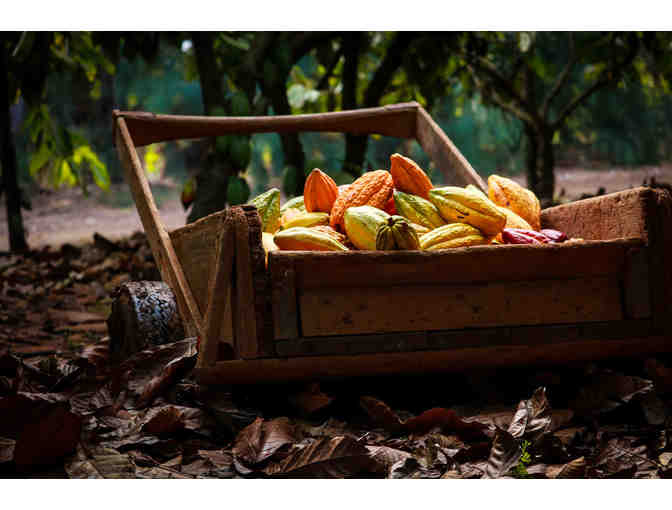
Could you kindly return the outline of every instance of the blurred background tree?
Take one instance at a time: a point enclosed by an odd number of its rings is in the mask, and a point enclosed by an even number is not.
[[[547,204],[555,197],[554,177],[556,164],[588,167],[654,164],[670,160],[672,108],[669,86],[672,35],[665,32],[467,32],[158,32],[14,32],[1,35],[3,76],[2,137],[2,188],[6,194],[12,251],[26,248],[20,213],[21,188],[34,192],[37,188],[94,184],[103,188],[123,182],[123,175],[111,142],[111,112],[113,108],[193,115],[256,115],[313,113],[413,101],[424,105],[479,173],[526,174],[528,184]],[[391,152],[403,152],[418,161],[440,185],[444,177],[414,141],[377,136],[354,136],[331,133],[267,134],[154,144],[141,152],[147,170],[176,183],[196,182],[189,222],[231,204],[243,203],[271,186],[280,187],[287,198],[302,193],[306,175],[316,166],[330,174],[339,184],[349,182],[365,170],[388,167]],[[23,193],[25,206],[31,193]]]

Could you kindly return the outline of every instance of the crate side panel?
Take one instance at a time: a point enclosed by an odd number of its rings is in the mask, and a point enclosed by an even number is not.
[[[404,331],[455,329],[463,328],[566,323],[618,320],[623,318],[619,279],[612,277],[596,277],[576,280],[545,280],[518,282],[495,282],[482,285],[418,285],[377,287],[306,289],[299,297],[302,331],[304,336],[323,336],[343,334],[359,334]]]

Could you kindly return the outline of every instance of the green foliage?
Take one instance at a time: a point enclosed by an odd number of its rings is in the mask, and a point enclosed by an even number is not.
[[[531,443],[527,440],[523,440],[521,447],[522,451],[522,455],[518,463],[512,470],[514,477],[523,479],[531,477],[527,471],[527,466],[531,463],[532,459],[528,449]]]
[[[238,176],[234,176],[229,178],[227,186],[227,202],[232,205],[237,205],[246,203],[250,196],[250,188],[246,180],[242,177]]]
[[[32,110],[25,121],[25,128],[28,132],[31,141],[37,148],[31,157],[29,167],[29,174],[56,188],[62,185],[73,186],[79,184],[85,191],[87,182],[84,171],[89,171],[95,184],[105,190],[109,189],[110,181],[106,166],[93,151],[84,137],[54,122],[46,104],[42,104]]]

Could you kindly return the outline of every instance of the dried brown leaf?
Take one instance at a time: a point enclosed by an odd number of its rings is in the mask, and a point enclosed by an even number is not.
[[[378,472],[380,468],[372,457],[368,449],[362,444],[351,438],[344,436],[329,438],[318,439],[310,445],[292,452],[283,460],[269,465],[263,470],[267,475],[292,478],[348,478],[366,472],[373,473]]]
[[[482,478],[498,478],[506,474],[513,466],[517,464],[522,455],[522,450],[519,442],[509,432],[502,429],[496,429],[495,435],[487,463],[487,467]]]
[[[160,437],[173,434],[185,428],[185,422],[183,413],[175,407],[171,406],[167,406],[161,408],[154,412],[148,420],[142,427],[142,432]]]
[[[563,465],[557,466],[548,466],[546,470],[546,477],[549,478],[571,478],[570,479],[585,478],[587,467],[587,460],[582,456]]]
[[[371,457],[375,462],[379,472],[389,476],[391,473],[391,469],[393,465],[412,456],[410,453],[397,449],[384,446],[365,446],[369,452]]]
[[[233,449],[234,460],[237,468],[241,462],[244,468],[240,471],[245,475],[254,466],[263,462],[271,457],[282,448],[290,445],[298,440],[295,428],[288,418],[283,417],[268,421],[258,418],[251,424],[240,432],[236,438]]]
[[[531,442],[535,441],[545,434],[549,433],[551,426],[551,422],[550,405],[546,397],[545,388],[541,387],[536,390],[530,399],[521,401],[515,414],[508,428],[508,432],[516,439],[525,439]]]
[[[333,400],[333,399],[321,391],[319,386],[317,383],[313,383],[305,389],[287,397],[289,401],[302,415],[310,415],[328,406]]]
[[[400,431],[403,427],[403,423],[396,413],[385,403],[372,397],[362,396],[360,399],[360,405],[367,414],[375,426],[383,428],[391,432],[395,432]]]
[[[578,414],[582,416],[592,416],[612,410],[630,401],[634,396],[650,392],[653,386],[651,381],[637,377],[629,376],[607,370],[603,370],[593,374],[587,385],[582,388],[576,397],[570,404],[571,408]]]
[[[101,447],[84,448],[82,444],[78,444],[76,453],[65,461],[64,468],[70,478],[79,479],[83,478],[90,479],[108,479],[135,478],[135,468],[130,459],[128,454],[122,454],[113,449]]]

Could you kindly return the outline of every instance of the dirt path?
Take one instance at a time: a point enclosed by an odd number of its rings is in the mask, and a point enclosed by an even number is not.
[[[122,185],[111,193],[105,193],[91,188],[89,197],[85,197],[80,190],[64,190],[32,197],[32,211],[24,211],[24,223],[28,232],[28,241],[31,248],[39,248],[48,245],[59,246],[65,243],[80,244],[91,240],[95,231],[111,239],[118,239],[143,229],[127,186]],[[607,193],[642,185],[644,180],[653,177],[659,182],[672,182],[672,164],[633,169],[589,170],[574,168],[559,168],[556,172],[556,189],[564,200],[578,199],[584,193],[595,194],[599,187],[604,187]],[[154,185],[154,193],[163,222],[169,230],[185,225],[187,215],[179,201],[179,189],[169,185]],[[0,251],[8,251],[8,238],[4,198],[0,203]],[[525,178],[521,175],[515,178],[525,185]]]

